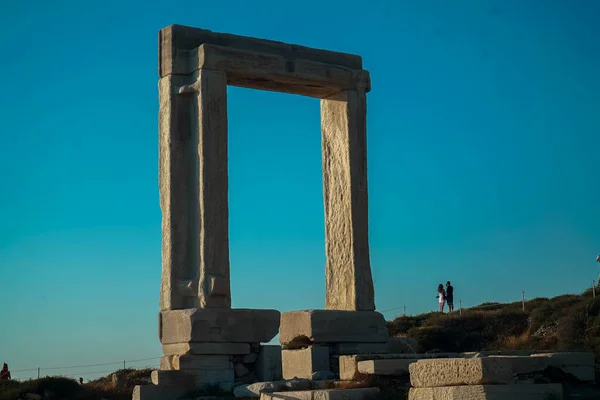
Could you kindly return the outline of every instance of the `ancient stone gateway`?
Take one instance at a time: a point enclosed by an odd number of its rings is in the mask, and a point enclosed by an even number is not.
[[[281,343],[291,349],[283,351],[283,374],[285,378],[302,377],[324,370],[336,370],[331,355],[354,353],[361,348],[386,352],[388,336],[383,316],[375,312],[374,292],[369,259],[366,139],[366,94],[370,89],[370,74],[362,68],[362,57],[272,41],[212,32],[173,24],[159,32],[160,116],[159,120],[160,178],[160,202],[162,213],[162,277],[160,301],[159,334],[164,353],[160,370],[153,374],[154,386],[138,387],[133,397],[176,396],[173,387],[196,387],[213,382],[229,388],[237,381],[276,378],[278,374],[264,370],[273,356],[281,366],[279,345],[275,351],[259,345],[271,340],[281,328]],[[298,311],[281,315],[277,310],[231,309],[229,245],[228,230],[227,85],[297,94],[320,98],[324,200],[326,233],[326,310]]]

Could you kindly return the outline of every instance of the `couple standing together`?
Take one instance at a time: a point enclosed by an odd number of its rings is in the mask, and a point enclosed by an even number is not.
[[[446,289],[444,289],[443,285],[439,283],[438,290],[438,296],[437,296],[439,303],[439,312],[444,312],[444,306],[447,301],[450,312],[454,311],[453,298],[453,287],[448,280],[446,284]]]

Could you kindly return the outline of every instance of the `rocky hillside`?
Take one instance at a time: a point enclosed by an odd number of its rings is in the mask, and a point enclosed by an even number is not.
[[[415,338],[424,352],[459,352],[489,350],[580,350],[593,351],[600,360],[600,289],[597,296],[594,300],[591,289],[579,295],[563,295],[552,298],[537,298],[526,302],[524,312],[521,302],[507,304],[487,303],[468,309],[463,309],[461,316],[458,311],[450,314],[430,313],[414,316],[401,317],[387,323],[392,336],[407,336]]]

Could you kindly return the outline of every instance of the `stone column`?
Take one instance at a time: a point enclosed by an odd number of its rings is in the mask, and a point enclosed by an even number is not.
[[[199,70],[196,74],[187,76],[171,75],[162,78],[159,83],[160,99],[159,127],[160,131],[160,151],[159,170],[163,241],[162,250],[162,276],[160,306],[161,310],[222,307],[227,308],[231,306],[230,287],[228,228],[227,118],[226,77],[223,71]]]
[[[375,310],[373,285],[370,264],[368,233],[368,203],[366,147],[366,96],[363,90],[347,90],[321,100],[322,159],[323,173],[326,238],[326,309],[339,310],[371,311]]]

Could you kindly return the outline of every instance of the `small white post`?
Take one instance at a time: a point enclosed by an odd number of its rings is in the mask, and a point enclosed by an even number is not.
[[[522,289],[522,311],[525,312],[525,303],[524,296],[524,292]]]
[[[403,308],[403,315],[406,316],[406,305],[404,305]]]

